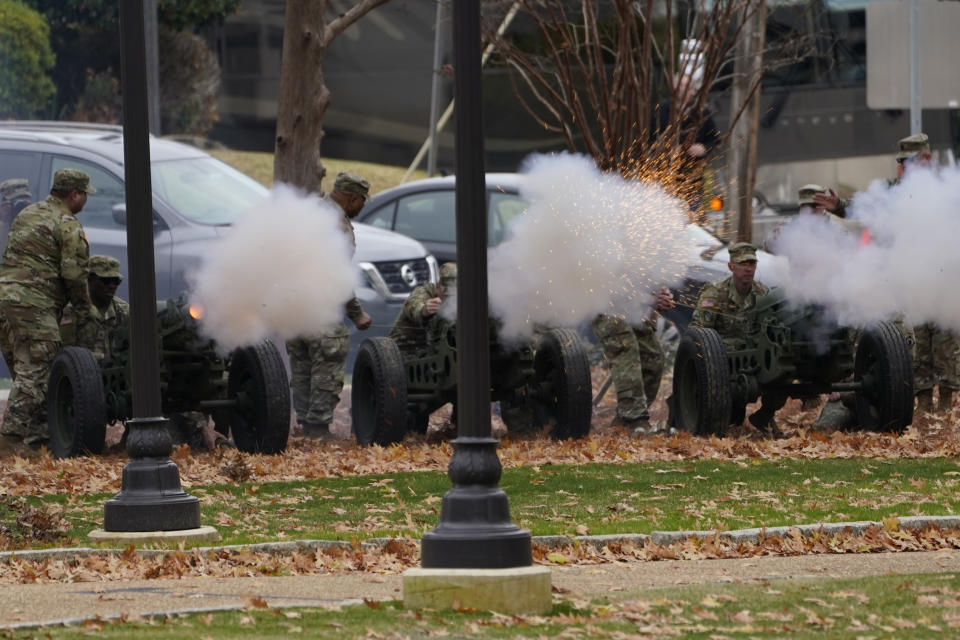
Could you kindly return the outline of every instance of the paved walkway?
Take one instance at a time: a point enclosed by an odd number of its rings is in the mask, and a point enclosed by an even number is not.
[[[271,607],[329,607],[364,599],[402,599],[402,575],[349,574],[334,576],[277,577],[267,578],[195,578],[175,580],[144,580],[117,582],[28,585],[0,585],[0,627],[30,626],[93,618],[220,610],[244,608],[252,598],[261,598]],[[867,554],[861,555],[818,555],[689,561],[664,561],[552,567],[552,582],[570,597],[603,596],[618,599],[633,597],[646,590],[679,585],[763,580],[869,576],[903,573],[938,573],[960,570],[960,549],[931,552]]]

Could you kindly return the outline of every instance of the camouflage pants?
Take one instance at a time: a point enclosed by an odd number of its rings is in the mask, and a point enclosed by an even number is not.
[[[330,425],[343,387],[346,359],[349,347],[349,331],[343,322],[327,333],[310,336],[300,336],[286,342],[286,349],[290,359],[293,402],[298,422],[315,424],[322,423]]]
[[[655,326],[650,320],[633,327],[623,319],[612,315],[599,315],[593,320],[592,327],[610,367],[610,372],[617,395],[617,416],[628,419],[635,419],[647,415],[649,406],[655,399],[659,389],[665,362],[662,348],[656,336]]]
[[[960,389],[960,337],[931,323],[913,327],[916,338],[916,353],[914,361],[914,384],[916,392],[929,390],[938,385],[945,389],[956,390]]]
[[[48,439],[49,433],[46,417],[46,388],[50,367],[60,348],[60,340],[56,310],[0,303],[0,347],[10,369],[13,380],[13,385],[0,429],[1,434],[21,436],[27,444]]]

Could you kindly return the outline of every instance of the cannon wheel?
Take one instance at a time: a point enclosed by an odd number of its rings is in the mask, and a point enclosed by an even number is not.
[[[705,328],[689,328],[678,346],[674,372],[673,391],[677,413],[677,426],[699,435],[724,435],[731,419],[731,385],[726,350],[722,340],[716,330]]]
[[[359,348],[354,364],[352,384],[352,400],[351,415],[354,434],[359,443],[365,445],[376,444],[384,446],[401,441],[405,434],[407,421],[407,391],[405,371],[400,351],[393,341],[385,336],[365,339]]]
[[[567,329],[553,329],[543,334],[537,348],[534,365],[537,380],[549,393],[548,397],[540,399],[548,414],[557,421],[552,433],[555,439],[581,438],[589,434],[592,411],[592,392],[589,361],[579,335],[574,331]]]
[[[914,391],[913,366],[908,343],[896,325],[890,322],[882,322],[877,326],[865,331],[860,338],[854,365],[854,381],[863,383],[863,387],[855,393],[856,413],[861,428],[877,431],[893,431],[900,434],[912,423],[913,415]]]
[[[99,454],[103,451],[106,426],[106,408],[101,372],[93,354],[86,348],[70,346],[63,349],[53,361],[48,379],[47,410],[51,450],[56,458],[65,458],[87,453]]]
[[[224,411],[221,415],[225,418],[238,449],[244,452],[274,454],[284,451],[287,445],[290,427],[289,384],[284,363],[275,345],[266,340],[256,344],[239,348],[231,354],[228,369],[227,393],[229,398],[237,400],[237,406]]]

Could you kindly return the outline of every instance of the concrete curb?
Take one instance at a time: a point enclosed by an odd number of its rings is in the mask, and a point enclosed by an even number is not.
[[[549,549],[575,544],[588,545],[600,549],[612,543],[628,543],[641,546],[648,540],[662,546],[689,539],[704,539],[717,536],[721,539],[737,543],[756,543],[767,537],[788,535],[795,528],[805,537],[820,533],[831,535],[848,531],[859,535],[872,526],[883,526],[883,522],[871,521],[806,524],[722,531],[706,530],[672,531],[655,531],[650,534],[616,534],[585,536],[533,536],[533,545]],[[189,550],[202,553],[228,551],[245,551],[283,555],[289,555],[296,552],[314,552],[319,549],[351,549],[355,544],[345,541],[317,540],[296,541],[238,545],[195,547]],[[121,554],[125,549],[77,547],[0,552],[0,562],[57,560],[91,556]],[[941,516],[914,516],[899,518],[899,528],[904,529],[921,529],[932,525],[941,528],[960,528],[960,515]],[[409,539],[373,538],[361,543],[361,548],[382,548],[391,542],[409,542]],[[175,549],[135,549],[136,553],[146,559],[179,551]]]

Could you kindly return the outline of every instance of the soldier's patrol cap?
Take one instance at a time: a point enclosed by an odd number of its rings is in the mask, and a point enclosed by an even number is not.
[[[798,205],[813,205],[814,203],[813,196],[818,193],[824,193],[828,190],[821,186],[816,184],[806,184],[798,190]]]
[[[356,194],[362,196],[365,200],[368,196],[370,183],[364,178],[356,174],[345,172],[341,172],[336,177],[333,190]]]
[[[90,194],[96,193],[96,189],[90,184],[90,176],[84,172],[76,169],[65,168],[57,171],[54,175],[52,190],[65,191],[76,190]]]
[[[457,266],[455,262],[447,262],[440,267],[439,276],[440,274],[440,284],[445,287],[453,286],[456,284],[457,276]]]
[[[729,249],[730,261],[734,263],[740,263],[752,261],[757,261],[756,250],[755,246],[746,242],[739,242],[732,245]]]
[[[929,140],[927,134],[919,133],[901,139],[898,143],[898,153],[896,157],[897,163],[913,157],[921,153],[930,151]]]
[[[0,199],[5,200],[12,200],[18,197],[31,196],[28,180],[21,178],[12,178],[0,182]]]
[[[89,262],[89,273],[101,278],[122,278],[120,271],[120,264],[118,260],[112,256],[102,255],[95,255],[90,257]]]

